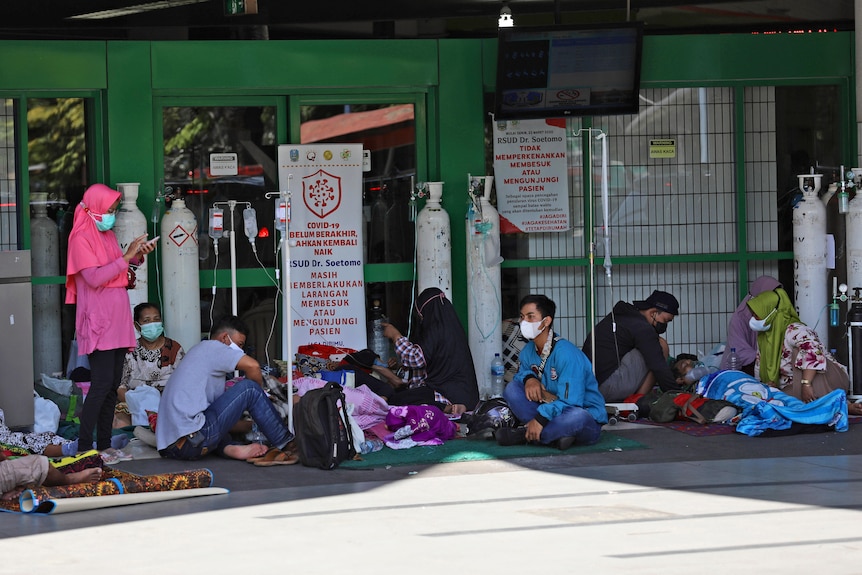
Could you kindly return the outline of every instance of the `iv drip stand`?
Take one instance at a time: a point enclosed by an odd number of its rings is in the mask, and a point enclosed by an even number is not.
[[[291,201],[290,182],[294,175],[288,174],[287,188],[278,192],[266,192],[265,197],[269,199],[277,196],[285,201],[285,228],[281,233],[280,245],[281,253],[281,281],[283,326],[282,331],[282,359],[287,362],[287,369],[288,429],[294,434],[293,415],[293,361],[290,354],[292,348],[291,333],[291,327],[292,319],[291,315],[290,288],[290,248],[289,235],[291,215],[290,211]]]
[[[595,257],[596,247],[594,235],[593,216],[593,195],[592,160],[592,132],[604,133],[599,129],[589,128],[581,128],[575,134],[576,138],[586,131],[589,135],[587,142],[587,153],[583,164],[587,168],[586,173],[586,208],[584,216],[584,232],[588,247],[589,282],[588,291],[590,302],[588,313],[589,329],[593,332],[596,324],[595,279]],[[595,338],[590,337],[591,345],[592,369],[595,374]]]

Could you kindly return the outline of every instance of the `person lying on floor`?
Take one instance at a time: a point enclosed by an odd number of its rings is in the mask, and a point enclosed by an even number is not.
[[[779,435],[820,431],[846,431],[848,427],[848,404],[845,391],[837,390],[807,403],[762,382],[742,371],[723,370],[703,375],[697,382],[694,392],[710,399],[720,399],[731,402],[743,411],[736,418],[736,431],[750,436],[765,435]],[[677,360],[673,367],[685,376],[695,371],[696,367],[684,358]]]
[[[528,341],[519,355],[519,370],[504,390],[503,397],[518,420],[527,424],[523,428],[500,427],[494,434],[500,445],[511,445],[531,442],[556,445],[562,451],[574,444],[591,445],[599,441],[602,425],[608,422],[604,401],[590,363],[585,354],[570,342],[554,335],[552,328],[556,307],[555,303],[544,295],[527,295],[520,302],[521,333]]]
[[[27,450],[35,454],[41,454],[50,457],[74,456],[78,450],[78,440],[69,440],[52,432],[19,432],[13,431],[5,425],[5,414],[0,408],[0,443]]]
[[[227,316],[217,321],[213,326],[208,340],[202,341],[191,348],[174,372],[160,399],[158,416],[155,432],[160,455],[174,459],[193,460],[212,452],[234,459],[249,460],[260,466],[296,464],[298,457],[292,450],[285,450],[293,436],[263,390],[263,377],[260,365],[255,359],[245,354],[243,348],[250,329],[237,316]],[[247,410],[272,446],[269,450],[261,443],[242,444],[231,440],[230,431]],[[242,370],[247,376],[226,389],[225,383],[235,370]]]
[[[98,481],[101,477],[102,471],[101,467],[95,467],[67,474],[54,467],[45,455],[30,455],[11,459],[7,459],[4,454],[0,453],[0,493],[3,500],[11,500],[17,498],[28,485],[44,486],[48,487]]]

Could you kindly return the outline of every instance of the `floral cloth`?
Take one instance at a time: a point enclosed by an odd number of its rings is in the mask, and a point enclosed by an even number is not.
[[[130,389],[134,389],[140,385],[148,385],[156,388],[161,392],[176,367],[185,355],[185,351],[179,343],[165,336],[165,342],[161,348],[150,350],[144,347],[139,339],[135,348],[126,354],[123,372],[120,383]]]
[[[42,454],[48,445],[63,445],[72,442],[52,432],[28,433],[13,431],[5,425],[5,416],[3,410],[0,408],[0,443],[19,448],[35,454]]]
[[[787,326],[784,337],[779,368],[779,387],[783,388],[792,383],[793,379],[794,368],[798,370],[810,369],[820,372],[826,371],[827,360],[837,363],[836,359],[826,350],[818,335],[814,330],[802,323],[792,323]],[[755,375],[759,379],[759,355]],[[797,349],[795,363],[793,359],[794,353]]]

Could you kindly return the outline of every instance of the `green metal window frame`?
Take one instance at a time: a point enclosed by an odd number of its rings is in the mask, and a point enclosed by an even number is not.
[[[435,109],[429,102],[434,96],[434,90],[403,89],[374,92],[363,90],[359,93],[347,91],[330,91],[325,95],[296,95],[289,99],[291,140],[296,142],[300,141],[300,111],[303,106],[316,105],[391,104],[412,104],[414,108],[414,120],[416,132],[416,165],[417,181],[427,181],[431,171],[430,166],[436,163],[436,158],[432,158],[430,151],[436,148],[430,145],[429,135],[428,109]],[[414,280],[414,265],[411,261],[401,263],[364,264],[364,279],[366,283],[409,281]]]
[[[16,137],[16,164],[18,186],[20,190],[21,208],[18,215],[23,249],[28,250],[32,248],[30,217],[30,199],[29,156],[27,152],[29,144],[29,131],[27,122],[28,100],[33,99],[75,98],[83,100],[85,104],[87,159],[88,178],[90,182],[103,181],[105,173],[105,143],[104,90],[71,91],[67,90],[30,90],[26,91],[0,91],[0,98],[17,100],[16,120],[19,127]],[[66,275],[56,276],[33,276],[30,281],[34,285],[65,285]]]
[[[154,181],[159,182],[163,181],[164,152],[163,109],[169,107],[276,107],[276,138],[281,142],[286,134],[286,105],[284,97],[275,95],[265,96],[254,95],[226,96],[219,95],[214,97],[188,96],[153,96],[153,107],[154,146],[153,155],[155,163]],[[268,287],[273,284],[267,274],[274,274],[274,268],[263,269],[257,268],[236,268],[236,284],[237,288],[260,287]],[[199,270],[199,288],[204,289],[211,286],[214,281],[217,288],[231,288],[231,269],[219,269],[213,274],[213,270]],[[155,200],[155,190],[152,192],[142,193],[140,198],[151,203]]]
[[[736,174],[736,251],[732,252],[644,256],[617,256],[613,259],[616,265],[642,265],[659,264],[733,262],[737,265],[740,300],[747,294],[749,282],[748,271],[750,261],[784,261],[793,259],[793,251],[748,252],[746,200],[746,174],[744,169],[737,169]],[[850,106],[853,98],[851,78],[843,76],[815,78],[797,78],[733,81],[685,82],[642,82],[641,88],[689,88],[722,86],[734,88],[734,162],[736,166],[745,167],[745,114],[744,91],[746,87],[779,86],[808,86],[823,85],[838,86],[841,99],[839,105],[841,118],[852,117]],[[504,268],[565,267],[590,267],[589,257],[558,259],[507,259],[500,265]],[[855,131],[849,123],[843,123],[840,135],[840,144],[844,154],[845,165],[850,166],[855,160]],[[585,196],[583,209],[585,229],[592,229],[593,224]],[[582,176],[585,181],[590,181],[592,166],[585,163]],[[592,127],[592,118],[583,118],[582,128]],[[584,234],[585,254],[589,251],[589,238]],[[582,144],[588,136],[582,135]]]

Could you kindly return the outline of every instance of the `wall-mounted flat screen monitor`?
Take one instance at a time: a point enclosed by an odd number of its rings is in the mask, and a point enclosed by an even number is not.
[[[577,116],[587,116],[637,113],[639,105],[639,91],[643,28],[641,22],[610,25],[536,27],[530,28],[501,28],[499,34],[495,110],[495,120]]]

